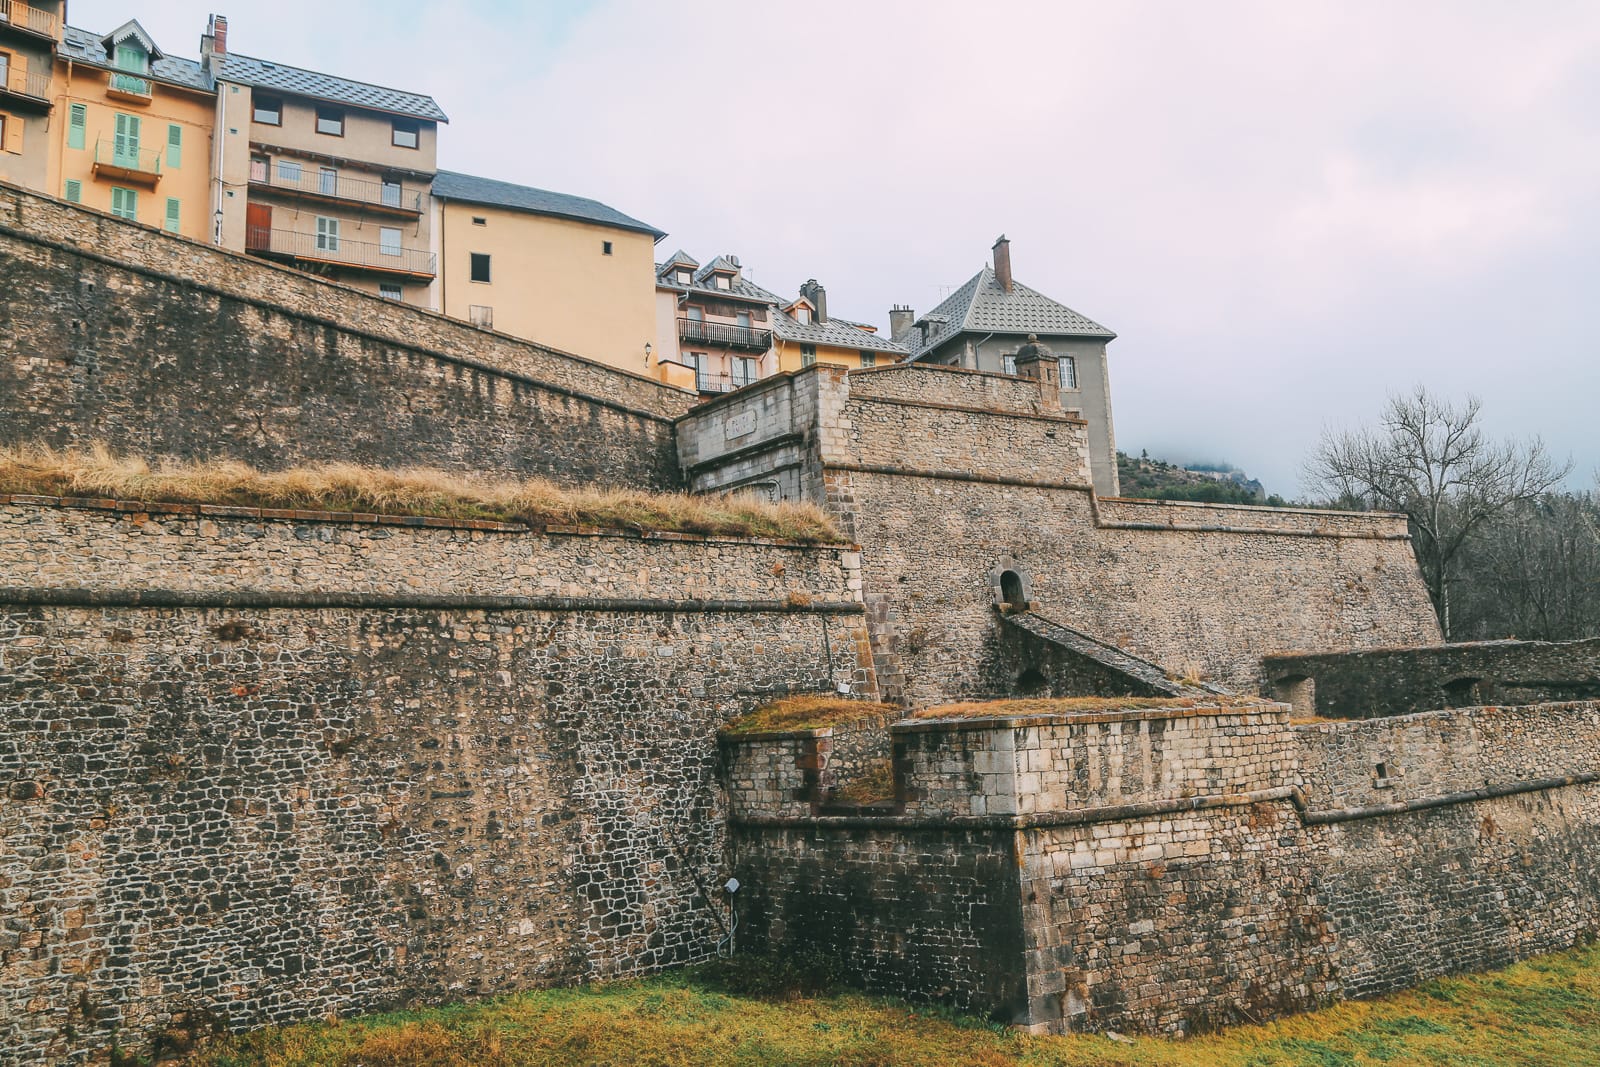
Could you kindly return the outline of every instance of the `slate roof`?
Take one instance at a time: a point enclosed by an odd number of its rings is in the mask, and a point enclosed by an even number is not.
[[[439,198],[506,208],[531,213],[566,218],[649,234],[656,240],[666,236],[664,232],[595,200],[456,172],[439,170],[432,186],[433,194]]]
[[[678,266],[686,266],[692,270],[699,267],[698,261],[694,259],[681,249],[672,254],[669,258],[657,265],[658,274],[669,267]]]
[[[825,323],[801,323],[776,307],[772,319],[772,328],[775,335],[782,339],[795,342],[827,345],[835,347],[888,353],[904,359],[910,353],[906,346],[860,328],[858,324],[832,317]]]
[[[914,328],[899,339],[912,350],[912,358],[917,359],[963,332],[1053,336],[1072,336],[1113,339],[1116,333],[1027,286],[1014,282],[1011,294],[1004,292],[991,267],[986,267],[921,319],[940,320],[948,324],[923,344],[920,331]]]
[[[110,70],[117,69],[101,41],[107,36],[67,25],[63,30],[63,37],[58,49],[58,55],[73,62]],[[164,56],[152,61],[149,77],[154,80],[209,92],[214,88],[213,82],[198,62]]]
[[[726,298],[730,296],[772,305],[779,305],[784,302],[781,297],[745,279],[741,271],[724,256],[718,256],[696,272],[692,283],[686,285],[675,280],[674,269],[675,261],[681,252],[666,262],[657,265],[657,286],[687,293],[693,293]],[[735,272],[731,289],[719,289],[708,282],[713,267]]]
[[[218,79],[338,103],[439,122],[449,122],[447,117],[432,98],[425,95],[368,84],[229,52],[222,60]]]

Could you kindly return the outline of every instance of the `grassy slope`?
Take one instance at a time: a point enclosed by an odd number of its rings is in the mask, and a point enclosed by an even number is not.
[[[1523,963],[1502,972],[1448,979],[1377,1001],[1349,1003],[1275,1023],[1182,1042],[1142,1039],[1129,1046],[1098,1037],[1051,1038],[1022,1036],[969,1020],[890,1001],[842,995],[777,1003],[726,995],[693,973],[581,989],[545,991],[489,1002],[313,1026],[260,1031],[211,1048],[195,1062],[209,1067],[342,1065],[346,1067],[564,1065],[921,1065],[1043,1067],[1049,1065],[1155,1067],[1345,1067],[1430,1065],[1558,1067],[1600,1063],[1600,948],[1591,947]]]

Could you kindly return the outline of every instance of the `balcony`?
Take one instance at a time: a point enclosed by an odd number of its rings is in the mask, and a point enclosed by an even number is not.
[[[99,139],[95,145],[93,165],[95,176],[154,187],[162,178],[162,153],[157,150],[141,150],[135,145],[113,139]]]
[[[109,75],[107,89],[108,97],[131,103],[148,106],[153,100],[151,82],[147,77],[126,73],[114,72]]]
[[[318,234],[247,226],[245,250],[256,255],[300,263],[317,263],[349,271],[431,280],[436,274],[436,259],[433,253],[425,250],[358,241]]]
[[[679,338],[688,342],[728,349],[755,352],[767,352],[771,343],[771,331],[688,318],[678,318]]]
[[[53,12],[44,10],[19,0],[0,0],[0,36],[13,32],[48,41],[53,47],[59,36],[59,17]]]
[[[413,218],[420,217],[423,211],[422,194],[405,193],[400,184],[362,179],[297,165],[287,169],[277,161],[266,166],[253,165],[250,176],[251,190],[280,193],[293,199],[344,207],[357,206],[376,214]]]
[[[50,76],[49,70],[34,72],[7,65],[0,68],[0,101],[13,110],[25,108],[47,113],[51,107],[49,88]]]
[[[725,393],[754,384],[758,379],[757,375],[718,374],[696,371],[696,390],[702,393]]]

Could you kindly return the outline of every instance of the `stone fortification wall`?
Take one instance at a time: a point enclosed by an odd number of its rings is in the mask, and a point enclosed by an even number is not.
[[[821,366],[702,407],[680,421],[681,462],[696,490],[767,480],[781,495],[795,494],[827,505],[863,549],[863,579],[881,687],[888,696],[913,704],[1014,691],[1021,674],[1049,664],[1018,664],[1016,642],[1003,643],[994,607],[997,571],[1013,565],[1029,578],[1035,606],[1054,619],[1172,670],[1253,689],[1263,654],[1292,648],[1343,649],[1437,642],[1440,634],[1398,516],[1101,499],[1089,492],[1083,423],[1049,411],[1036,381],[917,365],[854,373]],[[730,423],[745,436],[728,439]]]
[[[1500,641],[1405,649],[1380,649],[1339,654],[1296,654],[1267,656],[1262,666],[1263,682],[1284,697],[1299,697],[1307,713],[1344,718],[1403,714],[1432,708],[1504,703],[1516,704],[1600,697],[1600,639],[1557,643]]]
[[[0,317],[0,445],[33,442],[65,447],[101,440],[120,450],[188,456],[230,456],[272,469],[299,462],[336,458],[386,466],[429,465],[477,473],[545,475],[565,484],[592,482],[658,488],[679,484],[671,421],[690,407],[692,396],[611,367],[489,332],[290,270],[0,184],[0,286],[7,294]]]
[[[902,902],[884,857],[918,856],[917,878],[937,885],[947,864],[954,873],[1003,863],[1021,925],[1014,939],[1002,899],[988,902],[1001,932],[983,966],[968,962],[916,987],[891,969],[881,988],[954,1003],[1041,1030],[1114,1028],[1187,1033],[1313,1007],[1331,1000],[1402,988],[1441,974],[1484,968],[1571,945],[1600,932],[1600,705],[1590,702],[1503,709],[1469,709],[1377,721],[1290,726],[1287,706],[1262,704],[963,721],[919,720],[895,725],[898,812],[876,817],[813,816],[737,822],[734,832],[738,874],[749,890],[743,927],[762,944],[790,949],[820,937],[869,986],[892,946],[927,939],[954,946],[984,930],[962,914]],[[888,887],[889,903],[861,900],[847,939],[816,929],[798,940],[790,924],[809,898],[831,900],[879,884]],[[1025,991],[987,981],[1008,970],[1025,975]],[[1376,764],[1416,769],[1375,782]]]
[[[322,518],[165,514],[13,503],[0,506],[0,872],[6,918],[0,944],[0,1062],[43,1062],[146,1043],[175,1012],[208,1015],[233,1028],[647,971],[708,957],[723,929],[722,903],[708,891],[725,877],[725,804],[715,776],[716,731],[776,695],[870,682],[862,620],[845,549],[395,526]]]

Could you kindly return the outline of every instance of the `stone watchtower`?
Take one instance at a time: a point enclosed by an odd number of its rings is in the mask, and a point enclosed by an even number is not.
[[[1026,341],[1018,350],[1014,358],[1016,376],[1040,381],[1041,402],[1046,408],[1060,409],[1060,362],[1053,350],[1039,340],[1036,334],[1029,333]]]

